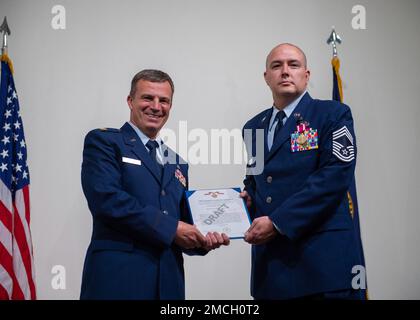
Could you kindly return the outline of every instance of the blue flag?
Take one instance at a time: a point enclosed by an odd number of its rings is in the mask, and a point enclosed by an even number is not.
[[[352,217],[354,224],[356,235],[357,246],[359,247],[359,260],[364,269],[363,271],[366,276],[366,269],[363,248],[361,237],[359,215],[358,205],[357,198],[355,177],[353,180],[348,190],[347,195],[349,206],[349,211]],[[341,78],[339,72],[340,65],[340,61],[338,57],[334,57],[331,62],[333,69],[333,88],[332,99],[343,103],[343,94]],[[365,297],[368,298],[367,284],[365,278],[365,289],[361,289]]]

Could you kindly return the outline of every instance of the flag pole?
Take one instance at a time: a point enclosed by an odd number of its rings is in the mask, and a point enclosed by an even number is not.
[[[331,60],[333,75],[333,89],[332,100],[343,102],[343,95],[342,82],[339,71],[340,67],[340,62],[337,51],[337,44],[342,44],[342,39],[336,32],[333,25],[331,34],[327,40],[327,44],[332,46],[333,52],[333,56]],[[349,212],[354,222],[354,226],[357,233],[356,238],[359,248],[360,261],[365,271],[365,262],[360,228],[359,213],[357,201],[357,197],[355,179],[353,179],[347,191],[348,207],[349,205]],[[364,276],[365,282],[365,286],[360,288],[360,289],[364,290],[359,293],[364,294],[364,299],[369,300],[368,289],[366,283],[366,270]]]
[[[0,33],[3,33],[3,38],[2,49],[1,51],[2,55],[7,54],[7,35],[8,37],[11,33],[7,22],[7,17],[5,16],[2,24],[0,27]]]
[[[327,44],[331,45],[333,50],[333,55],[331,60],[331,64],[333,68],[334,79],[335,78],[334,82],[337,86],[337,90],[333,90],[333,98],[338,101],[343,102],[343,94],[342,83],[339,70],[340,68],[340,61],[338,57],[337,46],[337,44],[341,44],[342,43],[342,39],[341,38],[337,33],[334,26],[332,26],[332,30],[330,35],[328,39],[327,40]],[[337,97],[336,95],[335,97],[334,92],[338,93]]]

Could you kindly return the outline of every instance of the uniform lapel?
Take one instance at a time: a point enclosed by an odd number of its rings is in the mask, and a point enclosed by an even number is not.
[[[162,145],[163,149],[165,150],[164,153],[166,152],[169,154],[165,154],[164,157],[165,158],[169,160],[169,163],[165,163],[164,166],[162,184],[163,189],[170,181],[175,175],[175,171],[177,167],[177,161],[178,159],[177,154],[164,144],[165,145]]]
[[[267,142],[268,130],[269,125],[273,110],[273,108],[270,108],[269,110],[268,108],[260,122],[260,125],[255,129],[264,129],[264,159],[266,159],[269,153],[268,146]],[[254,133],[253,137],[254,141],[253,142],[255,146],[256,144],[256,133]]]
[[[160,178],[159,172],[157,170],[156,165],[151,158],[146,148],[137,134],[129,124],[125,123],[121,129],[125,142],[137,156],[137,157],[141,159],[144,165],[152,174],[159,183],[161,183]]]
[[[298,105],[296,107],[293,112],[287,120],[285,124],[278,134],[273,143],[271,150],[265,158],[265,162],[269,161],[279,148],[288,140],[290,144],[290,137],[292,133],[296,130],[297,120],[295,116],[297,114],[304,118],[304,116],[306,109],[312,101],[312,99],[309,94],[310,93],[306,93],[302,98]]]
[[[251,168],[257,165],[255,161],[257,157],[259,160],[259,155],[256,154],[260,150],[260,146],[257,146],[257,130],[264,130],[263,139],[264,159],[267,157],[268,153],[267,139],[268,127],[271,118],[272,112],[272,108],[264,110],[257,120],[254,126],[244,130],[251,130],[251,135],[250,136],[244,132],[244,141],[246,145],[248,157],[248,165],[247,163],[248,168]],[[248,138],[252,141],[247,141]],[[260,160],[264,161],[263,159]]]

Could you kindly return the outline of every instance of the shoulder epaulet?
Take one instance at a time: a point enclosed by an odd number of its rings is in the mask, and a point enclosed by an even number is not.
[[[99,128],[100,131],[104,132],[108,132],[119,133],[120,131],[120,129],[112,128]]]

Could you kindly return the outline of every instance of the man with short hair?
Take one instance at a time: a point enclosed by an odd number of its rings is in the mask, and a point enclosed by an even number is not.
[[[174,152],[164,145],[159,136],[159,132],[168,119],[172,103],[174,88],[172,79],[164,72],[157,70],[143,70],[134,76],[127,102],[130,109],[130,122],[125,123],[120,129],[97,129],[88,133],[85,139],[81,177],[83,190],[93,217],[93,230],[91,242],[87,251],[82,280],[81,299],[185,299],[185,291],[182,251],[189,254],[205,254],[210,250],[229,243],[229,239],[225,234],[209,233],[204,237],[194,225],[190,225],[185,202],[185,191],[188,187],[188,165]]]
[[[273,48],[267,57],[264,78],[272,93],[274,106],[263,111],[246,123],[243,130],[251,130],[254,137],[257,130],[264,130],[264,168],[262,173],[253,175],[251,163],[244,181],[245,187],[241,195],[246,199],[253,221],[244,239],[252,245],[252,261],[251,294],[256,299],[292,299],[296,298],[321,299],[363,299],[361,290],[352,290],[352,267],[361,264],[360,253],[356,244],[356,235],[346,194],[354,176],[356,160],[356,145],[351,112],[348,106],[335,101],[323,101],[314,99],[306,92],[310,74],[304,52],[293,44],[284,43]]]

